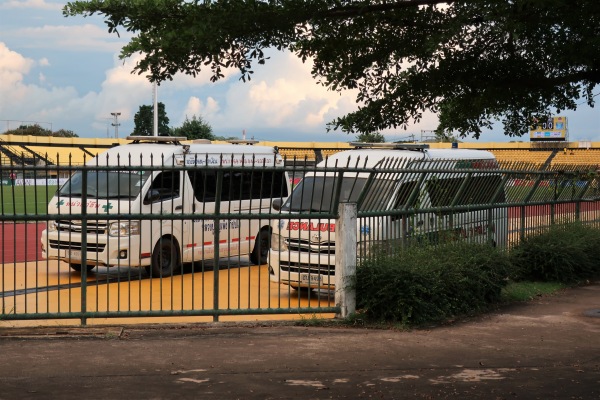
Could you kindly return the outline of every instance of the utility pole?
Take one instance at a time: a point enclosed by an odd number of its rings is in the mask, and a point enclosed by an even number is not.
[[[114,112],[110,114],[114,117],[114,121],[111,125],[115,127],[115,138],[119,139],[118,138],[118,128],[120,124],[118,121],[118,117],[122,114],[119,112]]]
[[[157,84],[155,81],[153,84],[153,136],[158,136],[158,99]]]

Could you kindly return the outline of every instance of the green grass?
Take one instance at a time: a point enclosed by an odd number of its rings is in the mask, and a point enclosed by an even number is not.
[[[57,188],[56,184],[48,186],[0,186],[0,213],[7,215],[35,214],[42,215],[47,214],[47,207],[49,199],[51,199]]]
[[[520,282],[512,282],[502,289],[502,299],[507,302],[522,302],[529,301],[538,296],[551,294],[570,286],[557,282],[535,282],[524,281]]]
[[[328,326],[329,322],[329,320],[315,314],[312,314],[312,315],[308,317],[301,315],[300,317],[301,319],[295,323],[299,326],[313,327]]]

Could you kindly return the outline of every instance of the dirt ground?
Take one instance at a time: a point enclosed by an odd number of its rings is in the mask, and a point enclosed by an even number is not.
[[[509,307],[481,317],[435,328],[408,331],[349,328],[295,326],[288,323],[214,324],[83,327],[3,328],[0,320],[0,399],[37,399],[41,398],[86,399],[126,398],[131,399],[329,399],[333,398],[416,399],[600,399],[600,282]]]

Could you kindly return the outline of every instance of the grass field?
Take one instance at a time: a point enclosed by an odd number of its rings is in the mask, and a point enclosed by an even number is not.
[[[1,186],[0,195],[0,213],[6,215],[13,215],[30,214],[45,215],[47,212],[47,204],[54,194],[58,186],[53,186]]]

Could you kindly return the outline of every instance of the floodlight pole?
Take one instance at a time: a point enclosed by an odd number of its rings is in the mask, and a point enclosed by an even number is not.
[[[157,90],[157,84],[155,81],[153,84],[153,136],[158,136],[158,109]]]
[[[114,117],[114,121],[111,125],[115,127],[115,138],[119,139],[118,138],[118,127],[120,124],[118,121],[118,117],[122,114],[119,112],[113,112],[110,114]]]

